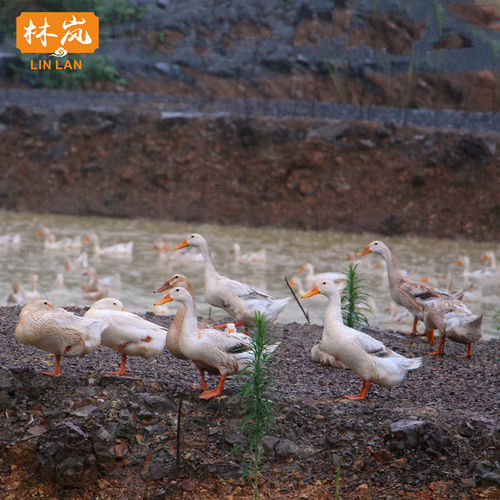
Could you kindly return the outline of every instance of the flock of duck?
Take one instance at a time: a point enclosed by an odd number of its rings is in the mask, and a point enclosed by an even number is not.
[[[82,317],[55,306],[45,298],[35,298],[22,308],[14,336],[22,343],[34,346],[55,355],[56,364],[54,372],[42,372],[56,377],[61,374],[60,359],[65,356],[81,356],[95,351],[101,344],[118,352],[121,356],[120,370],[108,373],[125,376],[127,356],[155,357],[166,348],[175,358],[192,361],[200,372],[200,385],[192,386],[202,390],[200,399],[209,399],[222,393],[227,376],[238,374],[253,360],[253,352],[248,330],[252,325],[256,313],[264,314],[270,324],[275,322],[292,297],[277,299],[247,284],[220,275],[215,268],[206,239],[200,234],[192,233],[174,251],[190,248],[196,249],[204,264],[205,299],[211,306],[222,309],[234,320],[219,326],[197,318],[194,287],[186,276],[175,273],[155,292],[167,294],[154,305],[159,306],[174,301],[178,303],[178,309],[168,329],[126,311],[119,299],[109,297],[99,298]],[[365,399],[371,383],[392,387],[400,383],[409,371],[421,367],[422,358],[407,358],[389,349],[381,341],[343,324],[339,286],[345,275],[337,273],[314,274],[313,266],[307,266],[306,285],[311,289],[302,293],[304,299],[320,294],[328,298],[321,341],[311,351],[312,359],[324,364],[349,369],[356,373],[363,381],[359,394],[344,396],[350,399]],[[454,294],[442,291],[426,283],[412,280],[399,271],[388,247],[380,241],[374,241],[358,253],[358,257],[371,253],[380,255],[385,262],[391,296],[396,303],[406,308],[414,317],[413,329],[407,335],[417,335],[417,321],[423,321],[428,343],[434,345],[434,331],[438,330],[440,337],[439,346],[431,355],[443,356],[446,338],[467,345],[466,359],[471,357],[472,347],[482,336],[482,316],[474,315],[461,300],[464,292]],[[218,386],[210,391],[205,380],[205,372],[220,376]],[[93,242],[95,252],[103,252],[96,234],[88,238]],[[247,254],[246,259],[265,259],[265,252],[253,255]],[[44,230],[47,244],[56,244],[55,240]],[[279,345],[269,345],[267,350],[272,353]],[[119,247],[125,252],[133,251],[130,247]],[[238,325],[244,327],[244,332],[237,332]],[[234,250],[242,258],[240,248]]]

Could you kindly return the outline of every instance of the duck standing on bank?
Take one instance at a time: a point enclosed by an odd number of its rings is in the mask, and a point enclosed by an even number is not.
[[[170,324],[166,342],[167,348],[172,355],[178,359],[185,360],[189,359],[188,354],[184,352],[180,344],[180,341],[184,319],[186,312],[185,306],[181,302],[177,311],[171,324]],[[179,273],[175,273],[160,287],[153,293],[162,293],[177,287],[186,289],[190,293],[194,303],[195,295],[194,288],[190,280],[185,276]],[[193,361],[200,373],[201,381],[200,385],[193,385],[192,389],[208,389],[205,379],[205,372],[212,369],[201,361]],[[213,325],[206,321],[202,320],[198,320],[198,327],[201,331],[207,328],[213,328]]]
[[[227,375],[236,375],[252,362],[254,354],[251,345],[251,341],[248,336],[234,331],[230,332],[207,328],[202,330],[198,326],[194,301],[188,290],[180,287],[176,287],[155,305],[159,305],[174,300],[181,303],[186,308],[179,341],[179,347],[187,358],[195,362],[201,362],[210,373],[220,375],[219,383],[216,389],[212,390],[205,389],[199,397],[201,399],[210,399],[221,394],[223,390]],[[276,349],[277,345],[270,345],[267,352],[272,352]]]
[[[334,282],[329,280],[325,280],[317,283],[315,287],[302,297],[307,298],[319,294],[326,296],[328,300],[325,315],[323,333],[319,348],[339,361],[359,375],[364,380],[360,393],[356,395],[345,395],[349,399],[365,399],[372,382],[377,384],[392,388],[402,382],[408,371],[419,368],[422,363],[422,358],[409,359],[389,349],[381,342],[364,333],[344,325],[342,318],[340,293]]]
[[[440,341],[437,350],[428,354],[442,356],[444,355],[444,345],[446,337],[458,343],[467,344],[468,348],[467,353],[462,358],[471,359],[472,349],[472,344],[480,340],[482,336],[482,315],[474,315],[460,300],[435,299],[425,303],[423,318],[427,328],[432,329],[437,329],[440,334]]]
[[[198,248],[204,259],[205,273],[205,296],[208,303],[213,306],[225,310],[235,321],[236,326],[250,326],[256,313],[262,313],[270,323],[274,322],[291,298],[276,299],[265,293],[258,291],[249,285],[221,276],[215,269],[206,240],[201,234],[193,233],[186,238],[181,244],[177,246],[176,250],[190,246]]]
[[[102,334],[102,344],[119,352],[122,358],[119,372],[105,372],[115,375],[126,375],[126,367],[127,355],[138,356],[148,359],[154,357],[162,352],[165,346],[167,333],[167,329],[161,326],[146,320],[135,314],[127,312],[119,300],[112,298],[105,298],[98,301],[85,313],[84,317],[102,320],[106,321],[108,325]]]
[[[41,372],[52,377],[61,375],[60,362],[61,355],[71,357],[84,355],[92,352],[97,349],[101,341],[101,334],[108,325],[107,320],[99,319],[83,318],[61,308],[57,308],[46,299],[38,299],[26,305],[21,311],[19,321],[15,330],[15,337],[22,343],[33,346],[55,355],[56,365],[54,372]]]
[[[454,296],[432,287],[422,282],[413,281],[405,277],[399,272],[392,255],[388,247],[380,241],[373,241],[362,251],[356,255],[361,256],[371,253],[375,253],[381,255],[385,262],[389,281],[390,293],[392,298],[397,304],[402,306],[409,310],[414,316],[414,321],[412,331],[404,334],[411,335],[418,335],[417,328],[418,320],[423,321],[423,301],[432,298],[437,298],[452,299],[460,297],[461,293]],[[434,344],[433,330],[427,328],[424,333],[427,337],[428,343],[432,345]]]

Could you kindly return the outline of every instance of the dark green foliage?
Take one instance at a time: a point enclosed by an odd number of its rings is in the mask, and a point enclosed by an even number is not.
[[[362,279],[358,276],[357,269],[357,265],[349,264],[347,269],[344,272],[346,279],[345,287],[342,291],[341,298],[342,313],[344,324],[353,328],[358,328],[364,326],[368,326],[368,321],[362,310],[369,310],[369,306],[367,301],[369,294],[364,290],[366,289]]]
[[[242,417],[240,424],[241,431],[247,435],[246,443],[234,447],[233,451],[237,453],[246,452],[253,456],[244,466],[243,478],[250,474],[254,484],[254,498],[258,498],[259,490],[258,476],[259,472],[259,466],[262,454],[262,442],[269,432],[275,425],[275,402],[277,398],[277,387],[276,382],[271,372],[273,367],[272,354],[268,351],[271,341],[268,325],[264,315],[257,314],[251,329],[251,343],[254,356],[253,362],[246,367],[240,375],[244,382],[241,391],[232,398],[237,401]]]

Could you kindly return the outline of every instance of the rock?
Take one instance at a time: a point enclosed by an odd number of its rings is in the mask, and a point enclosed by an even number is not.
[[[262,442],[263,449],[266,454],[274,456],[275,452],[274,448],[277,443],[279,442],[279,438],[270,436],[263,439]]]
[[[16,53],[0,52],[0,78],[10,78],[14,72],[13,67],[20,62]]]
[[[177,412],[177,406],[175,402],[166,398],[165,397],[147,393],[138,393],[137,396],[139,403],[148,406],[148,407],[161,412],[173,411]]]
[[[136,428],[133,417],[130,412],[126,409],[122,409],[119,413],[119,418],[118,423],[115,434],[118,437],[123,437],[132,440],[135,438],[136,432]]]
[[[52,425],[47,432],[40,437],[38,457],[42,479],[54,481],[64,486],[81,487],[82,480],[89,479],[97,473],[96,466],[96,459],[89,436],[82,428],[69,421],[60,421]]]
[[[95,415],[98,413],[98,409],[96,406],[92,405],[87,405],[76,409],[70,412],[70,414],[75,416],[82,417],[86,418],[90,416]]]
[[[90,432],[93,449],[96,457],[98,466],[106,468],[112,463],[114,458],[113,439],[110,433],[105,428],[98,424],[96,424]]]
[[[196,86],[196,80],[191,76],[182,71],[181,67],[177,64],[168,62],[157,62],[154,67],[160,73],[173,79],[178,80],[190,86]]]
[[[451,167],[457,169],[461,169],[472,161],[481,161],[493,155],[496,150],[496,145],[485,138],[468,134],[461,137],[443,154],[441,158],[442,162]]]
[[[225,442],[231,445],[236,444],[241,444],[246,442],[246,438],[244,434],[239,430],[237,421],[230,421],[224,430],[224,438]]]
[[[425,430],[427,430],[427,421],[403,419],[391,424],[391,431],[393,438],[397,440],[397,447],[402,450],[415,447],[422,442]]]
[[[175,470],[175,459],[165,448],[156,453],[140,476],[142,476],[145,481],[155,481],[174,474]]]
[[[283,458],[291,456],[297,456],[300,454],[300,450],[298,446],[292,441],[287,439],[283,439],[278,441],[274,447],[275,454],[276,458]]]
[[[13,406],[15,399],[14,379],[9,371],[0,367],[0,410],[4,410]]]
[[[170,3],[170,0],[157,0],[156,3],[156,5],[160,8],[164,9],[168,7]]]
[[[347,132],[350,128],[349,123],[339,120],[332,120],[326,125],[316,128],[311,129],[307,135],[307,139],[316,138],[316,137],[321,138],[329,142],[333,142],[343,137]]]

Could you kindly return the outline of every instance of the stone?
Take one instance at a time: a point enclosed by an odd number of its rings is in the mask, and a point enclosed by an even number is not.
[[[333,142],[341,138],[346,135],[350,128],[350,126],[347,122],[339,120],[332,120],[326,125],[316,128],[311,129],[307,135],[307,139],[317,138],[321,138],[329,142]]]
[[[424,433],[427,427],[427,421],[404,419],[391,424],[391,431],[392,435],[397,441],[397,447],[402,450],[408,448],[414,448],[422,441]]]
[[[106,468],[113,462],[114,457],[113,440],[112,436],[105,428],[98,424],[91,430],[91,439],[94,452],[97,460],[97,464],[101,467]]]
[[[169,476],[173,477],[175,473],[175,459],[165,448],[156,453],[145,469],[141,474],[145,481],[156,481]]]
[[[177,406],[175,402],[166,398],[165,397],[147,393],[138,393],[137,396],[139,403],[160,412],[174,411],[177,412]]]
[[[300,454],[300,450],[298,446],[292,441],[287,439],[283,439],[278,441],[274,447],[275,454],[277,458],[283,458],[291,456],[297,456]]]
[[[98,413],[98,409],[96,406],[92,405],[87,405],[76,409],[70,412],[70,414],[75,416],[82,417],[86,418],[90,416],[95,415]]]

